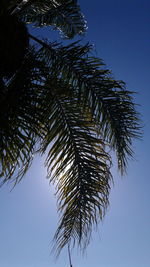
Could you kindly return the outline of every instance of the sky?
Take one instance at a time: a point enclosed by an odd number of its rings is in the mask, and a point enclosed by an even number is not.
[[[126,82],[127,88],[132,91],[136,91],[135,102],[139,104],[137,108],[142,115],[143,127],[143,137],[141,141],[134,141],[133,148],[135,153],[134,160],[129,162],[127,176],[121,177],[114,164],[112,171],[114,178],[110,196],[110,205],[103,221],[100,225],[97,232],[93,231],[92,240],[84,256],[78,251],[72,252],[72,261],[73,267],[150,267],[150,198],[150,159],[149,154],[150,144],[150,140],[149,136],[150,132],[150,109],[149,105],[150,97],[149,81],[150,77],[150,71],[149,67],[150,57],[150,2],[147,0],[113,0],[101,1],[99,0],[87,1],[80,0],[79,3],[87,21],[88,29],[84,39],[94,45],[94,49],[98,57],[102,58],[109,69],[111,69],[115,78]],[[69,267],[69,262],[66,248],[56,262],[51,250],[53,236],[57,227],[58,217],[56,211],[56,198],[54,195],[54,189],[45,178],[46,174],[46,170],[43,166],[43,159],[36,157],[32,166],[20,184],[16,186],[14,190],[10,192],[11,186],[7,184],[0,189],[0,266],[5,267]],[[45,31],[49,39],[54,38],[50,29]],[[57,39],[61,38],[57,33]]]

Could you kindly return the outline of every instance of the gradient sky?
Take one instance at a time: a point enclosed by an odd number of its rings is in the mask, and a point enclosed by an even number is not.
[[[150,0],[111,0],[103,1],[97,0],[89,1],[79,0],[82,10],[88,23],[88,30],[85,39],[95,45],[95,49],[97,56],[103,59],[109,69],[111,69],[116,79],[121,79],[125,81],[128,89],[138,93],[135,97],[135,101],[140,105],[137,110],[141,111],[144,128],[144,133],[143,140],[134,142],[135,160],[130,162],[126,177],[121,178],[116,169],[114,163],[113,172],[115,184],[111,189],[110,205],[103,223],[99,224],[99,232],[93,232],[92,240],[84,256],[78,252],[73,253],[72,257],[73,267],[150,267],[150,159],[149,155],[150,147],[150,122],[149,118],[150,114],[150,109],[149,105],[150,97],[150,67]],[[0,189],[0,267],[69,267],[67,250],[64,250],[57,261],[54,260],[54,255],[50,253],[51,249],[51,242],[57,226],[57,219],[55,197],[53,196],[54,190],[45,178],[47,172],[44,168],[42,159],[36,158],[32,166],[26,176],[18,186],[10,193],[11,186],[6,185]],[[53,35],[51,31],[45,31],[50,40]]]

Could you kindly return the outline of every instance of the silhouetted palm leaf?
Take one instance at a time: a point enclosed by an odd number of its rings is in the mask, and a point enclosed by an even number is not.
[[[132,97],[133,92],[127,91],[123,82],[114,80],[109,70],[106,69],[102,61],[89,55],[91,48],[89,45],[81,46],[80,44],[74,43],[65,47],[60,46],[55,44],[46,44],[42,46],[41,53],[48,64],[53,65],[53,73],[60,76],[64,81],[72,86],[78,95],[78,100],[86,106],[87,105],[91,108],[93,116],[94,116],[97,122],[100,122],[100,134],[105,141],[116,151],[118,160],[118,167],[122,173],[125,171],[128,157],[132,156],[132,151],[131,147],[132,143],[132,139],[140,137],[138,112],[136,112]]]
[[[34,8],[34,5],[30,8],[28,12],[23,12],[24,14],[23,19],[25,22],[32,23],[37,27],[50,26],[52,26],[58,29],[63,33],[65,37],[71,38],[76,34],[80,34],[84,32],[86,27],[85,22],[81,13],[80,10],[79,6],[73,1],[68,0],[66,1],[58,1],[58,3],[54,1],[53,0],[51,4],[47,3],[47,6],[44,2],[45,7],[43,7],[43,10],[39,9],[38,7]]]
[[[27,23],[33,23],[35,27],[52,26],[56,29],[58,29],[63,33],[65,37],[70,38],[71,38],[76,34],[82,34],[85,30],[86,28],[85,21],[82,14],[80,10],[80,8],[76,1],[72,0],[58,0],[56,1],[52,0],[40,1],[30,0],[28,1],[12,1],[11,8],[12,15],[13,14],[17,14],[21,19],[23,21]]]
[[[1,100],[0,111],[0,126],[1,124],[0,133],[0,142],[1,174],[3,183],[7,181],[13,177],[13,174],[15,174],[15,183],[19,181],[24,174],[30,164],[34,151],[35,142],[38,136],[42,135],[42,125],[43,107],[41,108],[43,100],[41,93],[41,82],[43,79],[44,68],[43,67],[43,63],[39,61],[32,48],[28,53],[21,67],[14,76],[5,83]]]
[[[104,141],[97,137],[96,125],[88,109],[85,111],[82,106],[80,107],[77,99],[58,95],[53,100],[53,104],[51,107],[51,114],[47,124],[48,130],[47,135],[42,144],[42,150],[44,153],[51,142],[53,146],[50,148],[46,162],[49,171],[50,181],[54,181],[57,185],[58,201],[58,210],[63,214],[57,231],[55,237],[57,245],[60,251],[63,246],[69,242],[71,238],[76,239],[81,246],[83,241],[83,246],[88,244],[89,238],[91,233],[92,225],[98,223],[99,219],[102,219],[108,204],[108,199],[111,175],[109,170],[110,166],[110,160],[109,155],[104,151]]]

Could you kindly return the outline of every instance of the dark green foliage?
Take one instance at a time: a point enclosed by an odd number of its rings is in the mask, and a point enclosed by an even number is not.
[[[126,170],[128,157],[132,157],[132,142],[134,138],[140,137],[140,128],[139,117],[136,111],[131,92],[127,91],[124,83],[113,79],[112,75],[101,60],[94,57],[91,52],[92,48],[89,44],[81,45],[78,41],[67,46],[42,40],[28,34],[28,36],[32,42],[32,46],[24,42],[25,51],[23,58],[15,57],[19,62],[15,70],[11,68],[11,75],[4,75],[7,71],[1,64],[0,95],[0,166],[1,184],[13,180],[15,185],[20,181],[32,162],[33,155],[37,152],[41,154],[47,153],[46,165],[48,170],[47,175],[51,182],[55,182],[57,187],[58,203],[58,210],[62,216],[54,238],[58,254],[64,246],[72,241],[84,248],[89,242],[93,225],[97,225],[104,215],[109,202],[109,194],[112,178],[110,168],[113,161],[108,153],[108,148],[115,151],[118,162],[118,167],[122,174]],[[70,38],[85,31],[85,24],[78,5],[74,1],[30,0],[26,2],[14,0],[5,10],[9,10],[11,19],[15,16],[22,24],[25,30],[25,21],[41,27],[46,24],[60,29],[64,34]],[[0,52],[0,58],[2,54],[5,47]]]

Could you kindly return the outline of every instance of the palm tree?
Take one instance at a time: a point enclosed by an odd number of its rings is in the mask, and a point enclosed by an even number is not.
[[[126,89],[124,82],[114,80],[111,73],[106,68],[102,60],[91,55],[92,48],[89,44],[83,45],[78,41],[65,46],[59,43],[40,39],[30,34],[25,23],[33,24],[38,27],[51,26],[59,30],[68,38],[72,38],[77,34],[85,33],[86,26],[78,5],[75,0],[13,0],[1,1],[0,23],[2,36],[0,42],[0,122],[0,169],[1,185],[12,180],[15,186],[23,177],[31,164],[35,153],[47,153],[46,165],[48,170],[47,175],[51,182],[55,182],[57,186],[58,204],[58,210],[61,214],[60,222],[54,238],[58,253],[66,244],[75,243],[83,248],[89,243],[93,225],[98,223],[104,216],[109,202],[109,194],[112,178],[111,169],[112,161],[109,150],[115,151],[119,170],[122,175],[126,170],[128,158],[132,157],[132,139],[140,137],[140,127],[139,116],[136,111],[131,92]],[[8,35],[3,25],[7,26]]]

